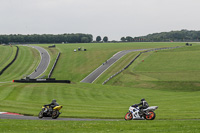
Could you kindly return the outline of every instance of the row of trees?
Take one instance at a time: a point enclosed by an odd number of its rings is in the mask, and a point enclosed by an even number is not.
[[[50,34],[46,34],[38,35],[40,34],[24,35],[18,34],[4,35],[0,35],[0,42],[1,44],[6,43],[4,44],[13,43],[64,43],[88,43],[93,41],[93,36],[90,34],[83,34],[80,33],[76,34],[60,34],[56,35]]]
[[[46,34],[38,35],[40,34],[24,35],[18,34],[4,35],[0,35],[0,42],[1,44],[6,43],[4,44],[13,43],[64,43],[88,43],[93,42],[93,36],[90,34],[84,34],[79,33],[75,34],[59,34],[55,35],[51,34]],[[128,36],[126,37],[122,37],[121,40],[123,42],[160,42],[179,41],[187,42],[192,41],[200,41],[200,31],[196,31],[192,30],[191,31],[187,30],[180,30],[182,31],[177,31],[165,32],[150,34],[146,36],[134,37]],[[102,40],[101,36],[97,36],[96,38],[96,42],[108,42],[108,38],[106,35]]]
[[[167,32],[155,33],[147,35],[148,36],[132,37],[131,36],[123,37],[122,36],[121,41],[126,42],[153,42],[151,41],[156,42],[162,42],[177,41],[181,41],[179,42],[184,41],[182,42],[189,41],[200,41],[200,31],[188,30],[182,30],[180,31],[175,31]]]

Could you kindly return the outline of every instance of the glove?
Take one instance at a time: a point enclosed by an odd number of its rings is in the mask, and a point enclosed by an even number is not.
[[[139,105],[136,104],[132,105],[132,107],[139,107],[137,106]]]

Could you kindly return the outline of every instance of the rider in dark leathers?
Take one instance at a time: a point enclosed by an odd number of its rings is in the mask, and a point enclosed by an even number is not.
[[[146,102],[144,98],[140,100],[142,101],[138,104],[131,105],[133,106],[131,107],[135,107],[139,106],[139,110],[141,110],[139,112],[140,114],[144,113],[143,110],[144,109],[148,108],[149,106],[147,102]]]
[[[45,106],[49,106],[50,107],[49,110],[52,111],[55,106],[59,106],[59,105],[54,98],[50,104],[43,105]]]

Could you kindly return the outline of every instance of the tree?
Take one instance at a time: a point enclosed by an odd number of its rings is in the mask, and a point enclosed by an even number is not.
[[[127,36],[126,39],[127,42],[132,42],[133,40],[133,38],[129,36]]]
[[[104,42],[108,42],[108,37],[106,35],[103,39]]]
[[[101,37],[99,36],[97,36],[96,39],[97,42],[100,42],[101,41]]]
[[[126,38],[125,37],[121,37],[121,41],[124,42],[126,41]]]
[[[88,43],[89,41],[88,37],[82,37],[81,39],[81,43]]]

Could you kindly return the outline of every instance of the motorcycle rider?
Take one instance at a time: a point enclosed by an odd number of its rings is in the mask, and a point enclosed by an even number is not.
[[[149,107],[148,103],[146,102],[144,98],[140,100],[142,101],[138,104],[132,105],[132,107],[135,107],[140,106],[139,109],[139,114],[143,114],[144,113],[143,109],[145,109]]]
[[[52,109],[56,106],[60,106],[59,105],[56,101],[56,99],[53,99],[51,103],[49,104],[43,105],[45,106],[49,106],[49,110],[50,112],[54,110]]]

